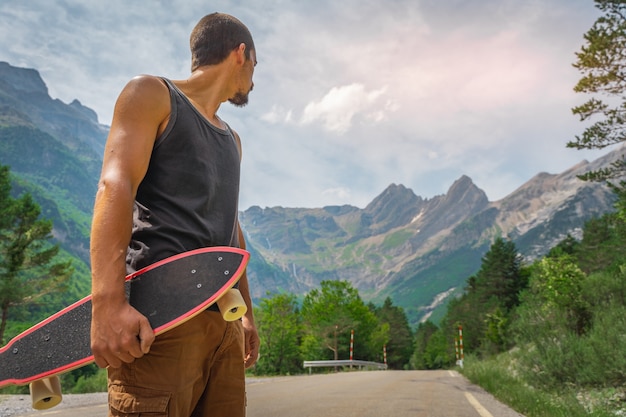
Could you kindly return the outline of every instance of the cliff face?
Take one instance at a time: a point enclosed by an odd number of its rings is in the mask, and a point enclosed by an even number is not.
[[[13,190],[16,194],[25,191],[30,192],[41,207],[43,216],[53,221],[53,234],[62,247],[86,263],[88,262],[89,228],[95,193],[108,127],[98,124],[96,112],[81,105],[76,99],[70,105],[51,98],[44,82],[36,70],[13,67],[7,63],[0,61],[0,164],[9,165],[15,178]]]
[[[0,125],[14,126],[19,125],[31,126],[47,133],[62,143],[65,147],[87,155],[95,161],[101,160],[107,133],[109,128],[98,123],[95,111],[83,106],[77,99],[68,105],[57,99],[53,99],[49,96],[47,87],[36,70],[14,67],[5,62],[0,62]]]
[[[581,182],[575,175],[609,164],[621,156],[621,150],[617,150],[591,163],[584,161],[560,174],[540,173],[502,200],[490,203],[485,193],[465,175],[454,182],[446,194],[426,200],[402,185],[392,184],[363,209],[350,206],[298,209],[252,207],[241,214],[241,219],[248,241],[259,253],[256,262],[265,264],[264,273],[256,273],[257,268],[251,267],[249,273],[256,289],[255,297],[262,297],[265,293],[282,290],[303,293],[325,279],[344,279],[349,281],[371,300],[379,300],[390,295],[397,304],[405,308],[414,321],[426,316],[434,305],[439,306],[463,287],[467,278],[479,268],[482,257],[496,236],[509,236],[528,260],[541,256],[569,234],[580,238],[583,224],[589,219],[612,210],[614,195],[602,184]]]

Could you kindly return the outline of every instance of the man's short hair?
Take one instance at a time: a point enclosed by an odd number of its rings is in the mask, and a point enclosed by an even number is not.
[[[250,50],[255,49],[253,40],[250,32],[246,26],[236,18],[227,14],[219,13],[212,13],[202,18],[194,28],[191,33],[190,40],[190,47],[192,56],[191,63],[191,68],[192,72],[200,66],[220,64],[228,55],[242,43],[246,44],[246,58],[250,60]]]

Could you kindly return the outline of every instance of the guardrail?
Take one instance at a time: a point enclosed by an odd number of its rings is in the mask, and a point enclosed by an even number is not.
[[[387,370],[387,365],[383,363],[372,362],[368,361],[354,360],[325,360],[323,361],[304,361],[303,364],[304,369],[309,368],[309,373],[311,373],[311,368],[316,367],[344,367],[346,366],[370,369]]]

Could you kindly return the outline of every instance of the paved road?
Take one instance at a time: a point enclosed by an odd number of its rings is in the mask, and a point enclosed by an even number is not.
[[[489,417],[516,417],[520,415],[497,401],[477,386],[471,384],[456,372],[444,371],[372,371],[370,372],[356,372],[327,375],[302,376],[263,381],[249,386],[248,393],[248,417],[284,417],[296,415],[293,411],[297,410],[298,417],[340,416],[345,417]]]
[[[365,417],[519,417],[520,415],[497,401],[490,395],[455,372],[447,371],[371,371],[367,372],[349,372],[336,374],[252,379],[248,381],[248,417],[318,417],[322,416]],[[101,402],[90,406],[82,405],[78,408],[66,408],[69,404],[44,412],[36,412],[20,415],[24,417],[106,417],[106,406]]]

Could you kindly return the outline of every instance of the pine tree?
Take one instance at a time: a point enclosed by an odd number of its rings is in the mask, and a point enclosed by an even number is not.
[[[573,91],[594,95],[587,102],[572,109],[573,113],[579,116],[582,122],[597,117],[601,118],[588,127],[581,136],[576,136],[576,140],[568,143],[568,147],[579,149],[599,149],[626,141],[626,103],[623,98],[626,87],[626,3],[622,0],[595,0],[596,7],[604,12],[584,36],[586,43],[576,55],[578,60],[572,65],[583,74]],[[609,167],[584,174],[580,177],[585,180],[602,181],[618,178],[626,174],[626,161],[622,159],[615,162]],[[597,96],[603,95],[617,100],[610,100],[613,104],[608,104]]]
[[[0,326],[0,345],[2,344],[10,309],[16,306],[34,302],[37,298],[62,288],[69,278],[73,270],[69,262],[53,262],[59,251],[59,246],[50,244],[52,225],[51,221],[39,218],[41,209],[33,200],[30,194],[26,193],[17,199],[10,196],[11,186],[9,168],[5,166],[0,166]]]
[[[512,241],[497,237],[489,250],[482,259],[481,267],[476,276],[472,278],[473,291],[484,303],[495,297],[497,304],[503,307],[507,312],[518,304],[520,291],[526,287],[528,283],[527,275],[523,273],[521,266],[521,257],[515,245]]]
[[[380,323],[385,323],[389,325],[389,340],[386,345],[387,359],[388,366],[392,369],[402,369],[409,363],[413,350],[413,336],[409,325],[408,320],[403,308],[393,305],[391,298],[387,297],[380,308],[375,308],[374,311]]]
[[[529,271],[522,266],[522,259],[512,241],[498,237],[483,257],[481,267],[477,273],[468,279],[464,294],[459,298],[451,301],[448,306],[448,312],[442,322],[442,328],[446,332],[455,330],[461,323],[464,330],[464,344],[467,351],[474,352],[495,353],[499,350],[506,349],[511,342],[508,336],[508,329],[509,317],[514,308],[520,303],[520,296],[522,292],[528,285]],[[453,341],[449,340],[449,346]]]

